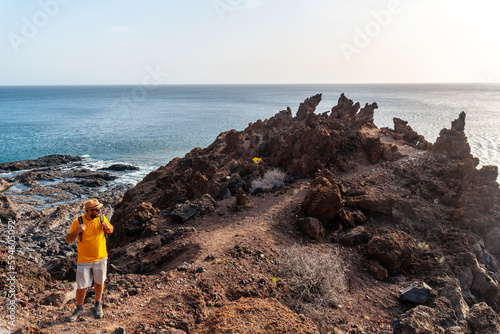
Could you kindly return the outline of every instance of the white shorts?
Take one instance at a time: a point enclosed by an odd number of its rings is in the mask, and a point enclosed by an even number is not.
[[[103,285],[106,279],[107,267],[107,257],[98,261],[89,263],[77,263],[77,274],[76,272],[77,289],[83,289],[92,286],[93,281],[99,285]]]

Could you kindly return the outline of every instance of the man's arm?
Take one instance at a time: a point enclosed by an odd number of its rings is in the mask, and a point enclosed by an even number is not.
[[[69,244],[75,240],[77,238],[78,234],[85,230],[85,225],[83,224],[78,224],[77,228],[74,232],[66,234],[66,242]]]
[[[105,216],[103,216],[104,218],[102,223],[101,224],[104,229],[106,233],[110,234],[113,233],[114,229],[114,228],[109,222]]]
[[[102,225],[106,233],[110,234],[113,233],[114,229],[114,227],[110,224],[108,222],[104,222]]]

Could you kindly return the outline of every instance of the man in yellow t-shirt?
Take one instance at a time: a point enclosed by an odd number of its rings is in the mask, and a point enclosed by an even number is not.
[[[73,313],[68,317],[68,321],[75,321],[83,312],[83,305],[87,288],[91,286],[94,280],[95,298],[95,303],[94,310],[96,318],[102,318],[103,314],[101,301],[106,277],[107,260],[106,237],[105,233],[112,233],[114,229],[105,216],[100,214],[102,205],[97,199],[92,199],[85,202],[84,206],[85,214],[81,217],[74,220],[66,237],[66,242],[69,244],[78,238],[78,249],[77,272],[76,278],[77,284],[77,289],[76,296],[77,306]]]

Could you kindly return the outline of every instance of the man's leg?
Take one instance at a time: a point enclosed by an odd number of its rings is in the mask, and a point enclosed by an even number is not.
[[[95,295],[96,300],[95,303],[94,310],[96,318],[102,318],[103,316],[102,302],[101,301],[103,292],[104,284],[102,284],[94,283]]]
[[[86,288],[81,288],[83,289],[77,289],[76,294],[76,299],[77,305],[83,305],[85,299],[86,293]]]
[[[101,301],[103,292],[104,284],[102,284],[94,283],[95,294],[95,298],[96,302],[100,302]]]
[[[94,309],[96,318],[103,318],[102,302],[102,298],[104,286],[104,284],[106,277],[107,258],[103,259],[98,261],[94,264],[93,269],[94,280],[95,296],[95,305]]]
[[[76,299],[77,305],[74,311],[68,318],[69,321],[76,321],[83,313],[83,304],[85,299],[87,287],[91,285],[92,281],[92,277],[90,275],[90,268],[84,264],[77,264],[77,284]]]
[[[96,302],[100,302],[102,300],[102,296],[104,287],[104,283],[106,279],[107,271],[107,258],[104,258],[94,263],[92,270],[94,282],[95,294],[95,298]]]

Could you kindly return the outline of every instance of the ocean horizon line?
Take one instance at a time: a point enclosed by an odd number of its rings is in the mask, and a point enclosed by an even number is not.
[[[358,83],[183,83],[161,84],[151,85],[154,86],[166,87],[173,86],[171,87],[182,86],[289,86],[308,85],[312,86],[319,85],[348,85],[352,86],[375,85],[405,85],[409,86],[414,85],[500,85],[500,82],[385,82],[375,83],[377,82],[363,83]],[[0,85],[0,88],[11,87],[125,87],[142,86],[142,83],[128,83],[124,84],[4,84]]]

